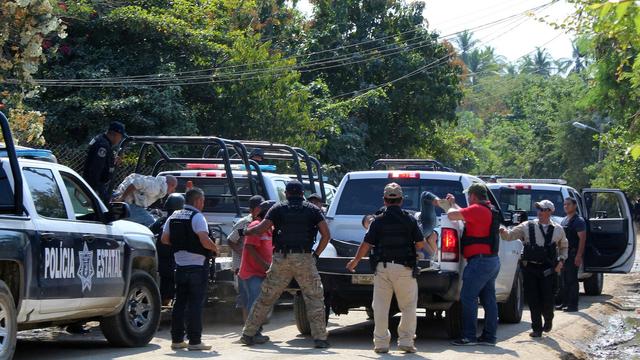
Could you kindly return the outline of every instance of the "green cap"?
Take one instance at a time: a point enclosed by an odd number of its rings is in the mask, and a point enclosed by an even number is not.
[[[465,193],[472,194],[473,194],[480,198],[484,199],[488,198],[488,191],[487,187],[483,184],[479,183],[472,183],[465,191]]]

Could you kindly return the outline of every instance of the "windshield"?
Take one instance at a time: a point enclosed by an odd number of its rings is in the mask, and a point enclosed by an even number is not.
[[[203,212],[232,213],[236,212],[234,199],[231,195],[228,178],[188,177],[178,177],[178,184],[175,192],[184,193],[187,181],[192,181],[194,186],[203,190],[205,194],[205,203]],[[234,178],[235,185],[239,196],[240,206],[243,212],[248,212],[248,200],[252,195],[250,187],[247,178]],[[257,185],[258,193],[263,195],[261,187],[255,178],[253,180]]]
[[[445,198],[448,193],[453,194],[456,198],[457,203],[462,207],[467,207],[466,198],[463,193],[462,185],[459,181],[447,180],[413,179],[354,179],[347,182],[338,201],[338,207],[336,211],[336,215],[359,215],[372,214],[379,210],[383,205],[382,195],[384,187],[389,183],[394,182],[398,183],[403,189],[404,199],[402,208],[406,210],[416,211],[420,211],[420,194],[424,191],[429,191],[441,198]],[[436,212],[438,216],[442,213],[442,209],[436,206]]]
[[[492,189],[492,191],[498,200],[502,211],[507,211],[511,212],[517,210],[523,210],[528,212],[528,216],[532,218],[537,216],[537,212],[534,204],[542,200],[548,200],[554,203],[555,209],[554,216],[564,216],[563,204],[564,200],[560,189],[556,190],[517,189],[506,187],[502,187],[497,189]]]

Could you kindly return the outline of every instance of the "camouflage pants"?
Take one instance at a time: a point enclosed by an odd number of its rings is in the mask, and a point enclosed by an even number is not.
[[[287,254],[285,258],[284,254],[274,253],[272,264],[262,285],[261,292],[251,310],[244,327],[243,333],[252,337],[266,320],[270,310],[276,302],[285,288],[289,285],[291,279],[295,278],[301,289],[310,323],[312,338],[318,340],[327,340],[323,289],[320,277],[315,264],[315,260],[312,254],[305,253],[301,254]]]

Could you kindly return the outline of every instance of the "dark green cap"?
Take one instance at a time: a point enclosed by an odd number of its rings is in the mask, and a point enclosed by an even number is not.
[[[488,191],[487,187],[483,184],[479,183],[473,183],[473,184],[469,186],[470,187],[464,191],[469,194],[474,194],[478,197],[483,199],[487,199],[488,197]]]

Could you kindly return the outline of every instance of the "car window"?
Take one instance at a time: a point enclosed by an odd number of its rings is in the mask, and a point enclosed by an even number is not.
[[[282,180],[276,180],[274,181],[277,193],[280,201],[282,201],[286,200],[286,182]]]
[[[187,181],[191,181],[195,187],[202,189],[205,194],[205,199],[204,212],[235,213],[235,200],[232,196],[228,178],[224,177],[178,177],[178,183],[175,192],[183,194],[186,190],[186,185]],[[247,178],[238,178],[234,177],[234,181],[239,199],[240,207],[248,209],[248,203],[249,199],[252,195],[250,185]],[[259,181],[255,178],[252,179],[255,183],[259,194],[264,196],[262,188]]]
[[[9,179],[6,173],[2,167],[2,165],[0,162],[0,209],[11,209],[14,204],[14,196],[13,191],[10,184]]]
[[[613,193],[585,193],[585,201],[589,218],[594,219],[619,218],[623,218],[623,213],[617,195]]]
[[[466,199],[463,193],[463,189],[462,185],[459,181],[447,180],[415,179],[402,178],[394,179],[380,178],[378,179],[351,179],[346,183],[338,201],[338,206],[336,210],[336,215],[359,215],[372,214],[379,210],[383,205],[382,197],[384,188],[388,183],[395,182],[399,184],[403,189],[404,197],[402,208],[406,210],[416,211],[420,211],[420,196],[423,191],[429,191],[441,198],[445,198],[448,193],[454,194],[459,205],[463,207],[467,206]],[[442,213],[442,209],[436,206],[436,212],[438,216]]]
[[[28,168],[23,168],[24,177],[29,188],[37,213],[41,216],[51,218],[64,219],[68,219],[66,210],[60,190],[53,173],[50,169],[36,168]]]
[[[65,186],[66,191],[67,191],[72,204],[74,214],[76,220],[83,220],[96,221],[98,213],[94,198],[91,195],[79,182],[72,174],[61,173]]]
[[[527,211],[529,217],[537,217],[537,211],[535,207],[535,203],[546,199],[552,202],[555,207],[555,211],[553,215],[558,216],[564,216],[563,205],[564,201],[561,190],[514,189],[507,187],[500,187],[502,188],[492,190],[498,201],[503,212],[504,211],[522,210]]]

